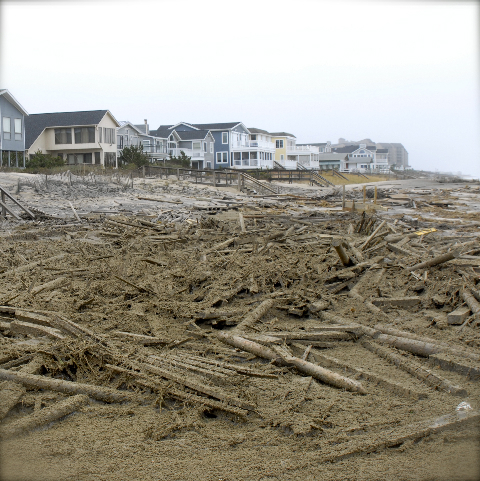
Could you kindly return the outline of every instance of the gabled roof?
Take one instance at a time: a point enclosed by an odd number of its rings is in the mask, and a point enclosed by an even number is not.
[[[142,123],[144,124],[136,124],[134,125],[136,129],[140,131],[142,133],[146,135],[150,135],[147,133],[147,129],[149,132],[149,128],[148,124]]]
[[[49,127],[88,126],[97,125],[104,117],[108,113],[113,119],[117,126],[119,126],[118,122],[108,110],[97,110],[94,111],[60,112],[52,113],[32,114],[25,118],[25,148],[29,149],[34,142],[45,129]]]
[[[359,145],[351,145],[349,146],[333,148],[332,151],[336,153],[351,153],[359,149]]]
[[[176,124],[169,127],[167,128],[172,129],[174,129],[180,125],[185,125],[192,128],[196,130],[198,130],[198,128],[192,124],[185,122],[180,122]]]
[[[7,89],[0,89],[0,96],[4,96],[7,100],[26,116],[30,115],[28,113],[22,106],[13,96]]]
[[[208,135],[210,131],[208,130],[196,130],[192,131],[175,131],[180,137],[180,139],[185,141],[188,140],[204,140]]]
[[[128,126],[132,128],[134,130],[138,132],[136,133],[144,134],[142,131],[137,128],[134,124],[129,121],[119,121],[119,127],[122,128],[126,126]]]
[[[273,133],[273,131],[270,135],[278,137],[290,137],[297,138],[292,134],[284,132],[277,132]]]
[[[243,123],[241,122],[229,122],[225,123],[218,123],[196,124],[186,124],[201,130],[227,130],[232,129],[237,126]]]
[[[163,125],[158,128],[158,129],[154,131],[150,131],[150,135],[153,135],[157,137],[167,139],[172,133],[173,132],[178,133],[174,130],[170,129],[170,127],[168,126]]]
[[[248,128],[251,134],[260,134],[273,135],[266,131],[261,129],[255,128]]]

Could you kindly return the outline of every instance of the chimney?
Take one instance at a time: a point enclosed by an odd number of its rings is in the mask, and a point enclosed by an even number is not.
[[[149,132],[148,126],[147,119],[144,119],[145,127],[145,132],[148,136]]]

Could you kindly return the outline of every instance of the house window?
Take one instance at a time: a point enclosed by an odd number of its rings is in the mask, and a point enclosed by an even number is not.
[[[203,151],[206,152],[207,152],[207,142],[203,142]]]
[[[282,153],[280,156],[280,160],[284,160],[284,156]]]
[[[213,142],[211,143],[210,144],[210,153],[214,154],[213,153],[214,151],[214,146]]]
[[[84,154],[84,163],[87,164],[92,164],[92,153],[88,153]]]
[[[22,119],[14,119],[15,138],[15,140],[22,140]]]
[[[251,140],[253,141],[257,140],[257,135],[251,135]]]
[[[104,128],[104,142],[106,143],[113,144],[115,140],[115,129],[111,128]]]
[[[100,163],[100,152],[95,152],[95,163],[96,165],[100,165],[101,161]]]
[[[72,144],[72,135],[71,128],[65,128],[61,129],[55,129],[55,144]]]
[[[201,142],[192,142],[192,146],[193,150],[201,150]]]
[[[217,152],[217,163],[227,163],[228,161],[228,152]]]
[[[84,143],[94,143],[95,139],[95,131],[94,127],[82,127],[80,128],[74,128],[75,143],[77,144]]]
[[[276,140],[276,147],[277,149],[282,148],[284,148],[284,143],[283,139],[279,140]]]
[[[258,153],[256,152],[250,152],[250,159],[258,159]]]
[[[98,142],[101,143],[102,143],[102,130],[103,130],[100,126],[98,129]]]
[[[124,140],[123,135],[118,135],[117,138],[117,148],[119,149],[123,149],[124,144]]]
[[[3,117],[3,125],[4,139],[6,140],[10,140],[11,138],[11,121],[10,117]]]
[[[222,144],[228,144],[228,132],[222,132]]]

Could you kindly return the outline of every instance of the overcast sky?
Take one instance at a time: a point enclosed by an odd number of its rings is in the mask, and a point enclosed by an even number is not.
[[[1,42],[0,87],[9,89],[29,113],[83,110],[109,109],[117,119],[141,123],[147,118],[151,128],[181,121],[196,123],[241,121],[248,127],[291,132],[303,143],[371,138],[375,142],[401,142],[409,153],[410,165],[416,168],[467,173],[480,177],[479,12],[477,2],[409,2],[298,0],[293,1],[245,0],[239,2],[210,0],[114,1],[92,2],[1,1]]]

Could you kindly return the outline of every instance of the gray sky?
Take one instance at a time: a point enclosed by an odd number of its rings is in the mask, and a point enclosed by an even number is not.
[[[478,5],[474,2],[406,2],[302,0],[262,0],[237,2],[208,0],[174,0],[152,1],[138,0],[134,2],[80,2],[2,1],[1,6],[1,52],[0,87],[8,88],[29,113],[102,109],[109,109],[117,119],[141,123],[147,118],[151,127],[181,121],[199,123],[241,120],[246,126],[293,133],[300,142],[338,141],[339,136],[353,141],[368,137],[377,142],[401,142],[407,149],[412,167],[468,173],[480,177],[480,130]]]

